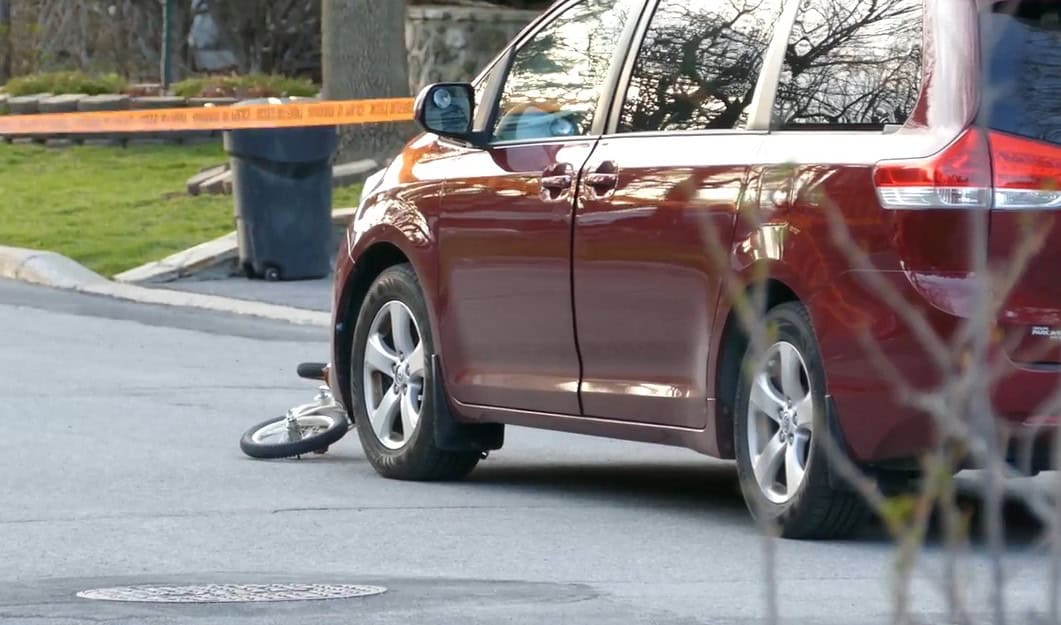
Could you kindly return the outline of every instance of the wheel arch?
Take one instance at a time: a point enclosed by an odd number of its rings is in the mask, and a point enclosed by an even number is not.
[[[716,400],[715,419],[715,435],[719,457],[727,459],[735,458],[733,439],[735,425],[734,414],[739,381],[741,363],[748,344],[748,336],[741,323],[738,312],[730,305],[719,337],[714,380],[714,395]],[[763,307],[762,314],[779,305],[790,302],[803,302],[796,291],[787,282],[771,277],[745,285],[743,297],[752,302],[762,301]]]
[[[390,241],[377,241],[366,248],[354,263],[342,286],[342,290],[336,302],[336,321],[333,340],[333,369],[336,380],[335,389],[339,391],[343,404],[349,413],[351,404],[350,389],[351,345],[360,308],[371,286],[378,276],[391,267],[403,264],[412,264],[411,258],[400,248]]]

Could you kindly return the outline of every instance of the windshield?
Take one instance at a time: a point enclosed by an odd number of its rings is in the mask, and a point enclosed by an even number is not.
[[[985,9],[981,19],[981,48],[984,67],[984,104],[981,115],[983,124],[996,130],[1061,144],[1061,18],[1061,5],[1055,1],[1037,0],[1021,0],[995,3]]]

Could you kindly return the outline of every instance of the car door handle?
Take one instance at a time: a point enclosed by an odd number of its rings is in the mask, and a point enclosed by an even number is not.
[[[575,179],[573,166],[568,163],[563,164],[557,163],[547,168],[543,173],[540,179],[540,196],[543,201],[557,201],[563,199],[573,186]]]
[[[573,183],[573,176],[569,174],[558,174],[560,175],[543,176],[540,183],[543,188],[556,191],[561,191],[569,189]]]
[[[595,189],[604,189],[617,187],[618,179],[617,174],[611,173],[589,173],[585,178],[586,184],[587,184]]]
[[[618,185],[618,167],[614,161],[604,161],[597,166],[593,172],[588,173],[583,176],[583,182],[592,192],[592,196],[596,198],[603,198],[615,191]]]

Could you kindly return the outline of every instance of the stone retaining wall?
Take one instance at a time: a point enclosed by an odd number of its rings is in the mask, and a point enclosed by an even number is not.
[[[529,23],[541,12],[536,11],[474,7],[413,6],[409,8],[406,26],[406,41],[409,53],[409,70],[411,93],[417,93],[426,85],[437,82],[465,82],[471,80]]]

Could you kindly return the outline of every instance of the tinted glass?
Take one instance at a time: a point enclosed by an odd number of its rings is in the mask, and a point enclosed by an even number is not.
[[[734,128],[740,124],[750,103],[773,28],[781,11],[781,0],[738,0],[727,2],[715,0],[664,0],[657,8],[637,58],[620,121],[620,132],[675,131]]]
[[[981,36],[984,65],[984,99],[982,111],[986,124],[994,129],[1061,144],[1061,8],[1056,1],[997,3],[981,17]]]
[[[501,98],[495,135],[496,140],[521,140],[584,135],[589,132],[594,112],[613,57],[625,26],[641,6],[640,0],[588,0],[570,8],[539,32],[517,52]]]
[[[775,108],[775,127],[792,128],[881,129],[889,125],[902,125],[909,117],[918,99],[922,70],[922,54],[923,0],[879,0],[872,2],[845,0],[808,0],[803,4],[789,44]]]

